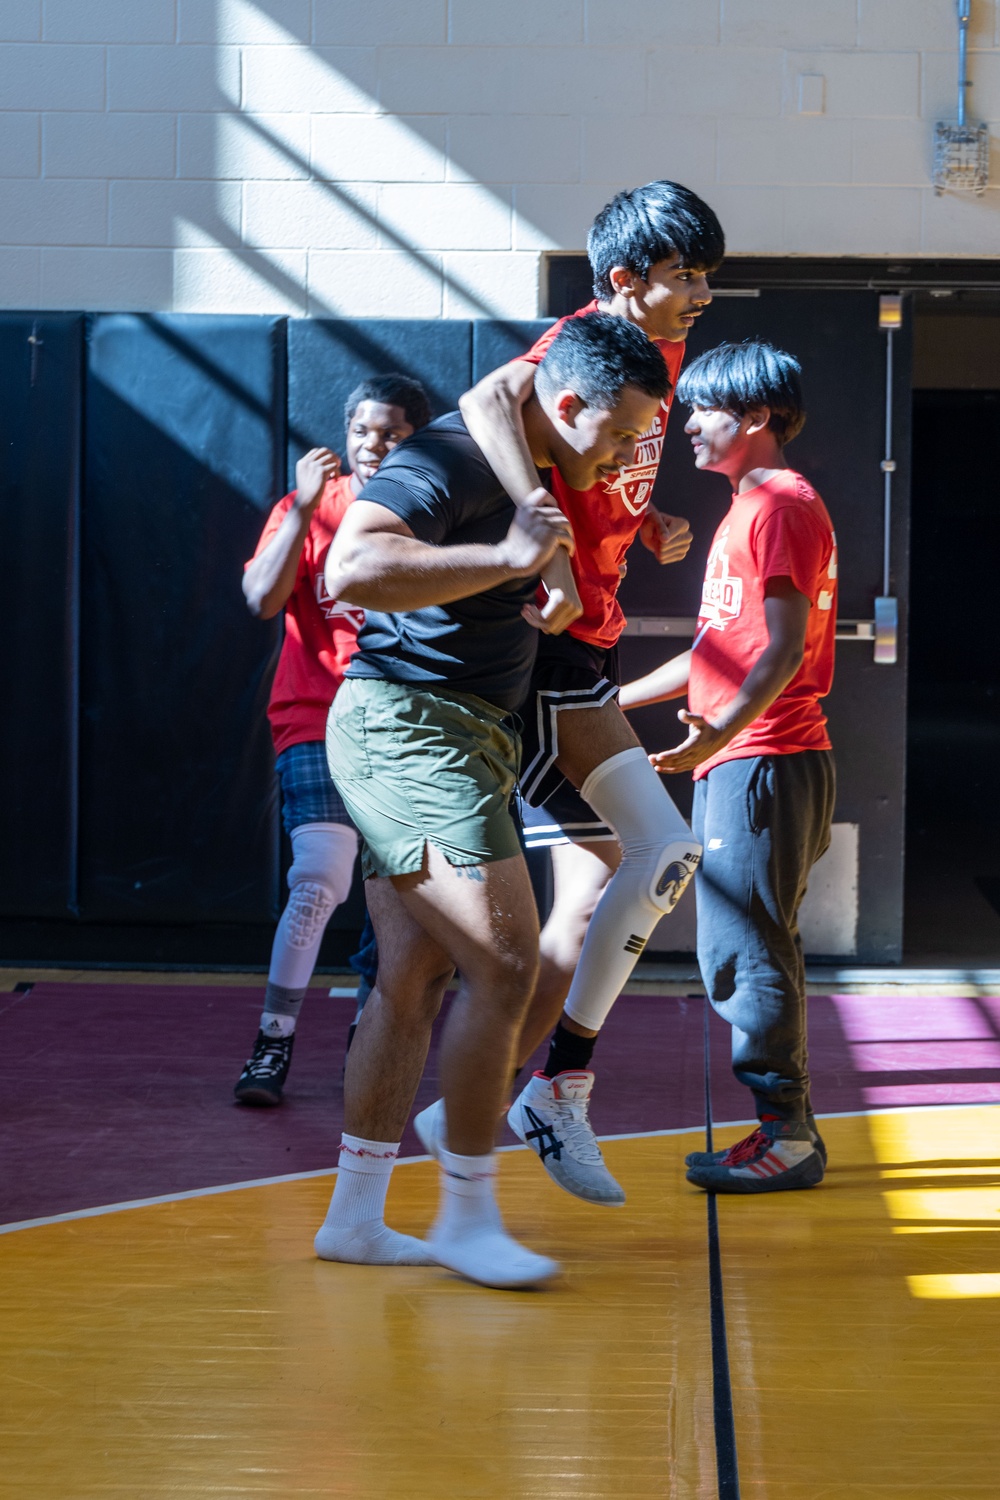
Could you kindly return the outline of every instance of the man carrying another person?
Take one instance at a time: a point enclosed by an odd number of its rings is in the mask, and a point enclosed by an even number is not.
[[[616,598],[627,550],[638,534],[662,564],[683,558],[692,542],[687,522],[659,514],[650,504],[673,394],[670,384],[630,463],[583,490],[553,473],[553,494],[574,528],[575,547],[569,578],[545,628],[566,633],[542,636],[526,708],[521,782],[528,844],[552,846],[554,907],[541,935],[541,970],[516,1052],[519,1068],[556,1025],[543,1070],[532,1077],[510,1111],[509,1122],[562,1188],[597,1205],[620,1206],[626,1196],[604,1164],[587,1112],[594,1079],[590,1066],[595,1040],[654,928],[681,896],[700,853],[678,811],[656,791],[642,748],[617,706],[617,642],[626,621]],[[660,180],[619,195],[598,214],[587,240],[596,300],[573,317],[587,317],[597,309],[633,324],[662,358],[671,382],[677,379],[689,331],[711,300],[707,276],[724,257],[724,234],[712,209],[683,185]],[[545,334],[527,355],[490,374],[460,403],[470,431],[513,499],[526,500],[537,482],[520,415],[548,345],[573,319],[564,319]],[[442,1133],[441,1103],[418,1116],[417,1129],[432,1154]],[[661,850],[680,842],[670,873],[656,865]]]
[[[315,1248],[322,1258],[380,1264],[437,1262],[486,1285],[512,1287],[542,1282],[559,1268],[506,1235],[493,1194],[495,1129],[510,1086],[516,1045],[537,972],[538,926],[530,881],[508,806],[518,774],[517,712],[527,695],[538,639],[534,599],[538,575],[560,546],[572,546],[571,526],[535,477],[525,504],[515,507],[457,413],[431,424],[390,456],[341,526],[326,561],[330,593],[367,611],[356,654],[331,712],[327,740],[331,770],[363,840],[363,871],[379,948],[379,975],[349,1056],[345,1085],[345,1131],[336,1188]],[[532,465],[558,471],[566,485],[584,491],[628,463],[668,390],[667,370],[656,347],[625,319],[598,314],[568,322],[551,344],[522,413]],[[442,1166],[442,1204],[426,1245],[388,1229],[382,1220],[389,1177],[426,1057],[433,1019],[456,966],[464,983],[445,1026],[440,1061],[446,1116],[436,1151]],[[647,842],[642,894],[652,897],[668,845],[686,852],[691,839],[634,740],[648,794],[642,817]],[[578,752],[572,771],[582,784],[608,756],[604,741]]]

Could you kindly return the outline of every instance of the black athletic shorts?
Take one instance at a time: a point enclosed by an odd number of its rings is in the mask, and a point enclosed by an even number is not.
[[[559,713],[574,709],[599,707],[617,696],[619,684],[618,646],[603,650],[569,635],[549,636],[542,634],[528,698],[520,712],[523,721],[521,773],[519,787],[525,844],[530,849],[571,842],[611,841],[615,836],[557,767]]]

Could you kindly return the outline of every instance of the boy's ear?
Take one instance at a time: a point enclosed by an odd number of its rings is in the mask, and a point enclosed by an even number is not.
[[[746,431],[748,436],[754,435],[768,428],[771,414],[770,409],[766,407],[757,407],[747,412],[745,419],[747,423]]]
[[[642,279],[633,271],[621,266],[613,266],[609,272],[609,278],[614,293],[628,298],[635,295],[636,289]]]

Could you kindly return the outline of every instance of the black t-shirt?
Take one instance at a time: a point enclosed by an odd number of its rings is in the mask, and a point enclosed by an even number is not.
[[[478,594],[443,605],[394,614],[368,609],[346,676],[431,685],[475,695],[503,709],[516,710],[526,698],[537,645],[537,632],[521,618],[521,608],[535,598],[537,578],[516,579]],[[505,537],[516,509],[472,438],[457,411],[438,419],[406,439],[386,457],[360,498],[384,506],[404,521],[418,540],[434,545],[495,544]]]

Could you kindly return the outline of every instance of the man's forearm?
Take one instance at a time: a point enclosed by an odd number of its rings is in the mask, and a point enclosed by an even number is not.
[[[250,612],[260,619],[271,619],[284,608],[295,586],[300,556],[311,522],[311,516],[293,506],[286,515],[267,547],[250,564],[244,572],[243,590]]]
[[[690,672],[691,651],[690,650],[666,662],[649,674],[622,687],[619,696],[619,706],[626,711],[680,696],[686,691]]]
[[[413,538],[381,533],[377,538],[363,537],[341,554],[331,547],[326,570],[327,587],[334,598],[363,608],[392,612],[404,612],[448,603],[475,595],[518,577],[529,576],[512,568],[500,546],[480,544],[430,546]]]
[[[522,410],[533,389],[534,367],[525,361],[517,361],[524,371],[512,374],[507,367],[487,377],[460,399],[460,411],[469,431],[505,490],[515,504],[522,504],[539,486],[538,474],[526,439]]]

